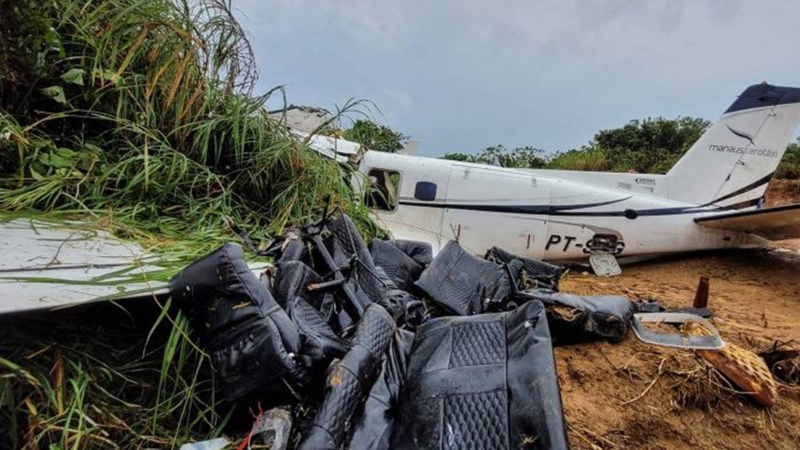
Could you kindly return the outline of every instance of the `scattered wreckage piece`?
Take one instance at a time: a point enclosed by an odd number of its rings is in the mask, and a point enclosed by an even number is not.
[[[222,382],[224,397],[232,401],[254,394],[261,394],[275,406],[290,398],[290,392],[310,383],[309,366],[320,361],[304,364],[300,359],[302,340],[296,325],[275,300],[266,287],[247,267],[241,246],[229,243],[188,266],[171,280],[170,289],[175,299],[190,312],[193,329],[209,352],[213,366]]]
[[[303,450],[330,449],[334,450],[341,447],[347,436],[349,429],[348,424],[356,410],[366,399],[381,370],[381,360],[389,345],[396,326],[395,322],[391,315],[377,303],[373,303],[367,309],[356,329],[351,348],[343,358],[332,365],[327,378],[325,398],[308,430],[298,448]]]
[[[385,242],[395,247],[414,260],[418,264],[424,268],[428,266],[433,261],[433,253],[431,244],[427,242],[408,240],[394,240]]]
[[[484,256],[484,259],[500,264],[507,264],[513,267],[512,272],[519,274],[515,277],[519,289],[547,289],[558,292],[559,282],[564,270],[561,267],[551,264],[545,262],[522,257],[512,254],[498,247],[491,247]]]
[[[478,258],[465,250],[455,241],[450,241],[445,246],[422,274],[417,282],[417,286],[430,296],[437,304],[458,315],[470,315],[483,313],[487,304],[501,301],[510,291],[509,280],[503,267],[490,261]]]
[[[520,290],[541,287],[553,290],[558,290],[558,282],[562,272],[562,268],[547,263],[517,256],[495,247],[489,249],[483,259],[473,255],[461,247],[457,241],[450,241],[422,273],[415,285],[424,291],[438,305],[458,315],[469,315],[495,311],[505,311],[518,305],[509,303],[509,297]]]
[[[290,412],[281,408],[274,408],[259,415],[252,429],[248,436],[248,443],[252,443],[253,439],[259,439],[269,446],[270,450],[284,450],[288,447],[292,425],[292,417]]]
[[[135,297],[167,293],[166,283],[146,279],[142,274],[152,270],[160,270],[164,261],[158,256],[146,253],[141,246],[115,238],[109,233],[93,229],[93,224],[77,222],[61,222],[15,218],[11,215],[0,214],[0,254],[4,255],[0,263],[0,314],[65,307],[116,297]]]
[[[580,296],[543,290],[527,290],[510,296],[517,304],[521,304],[532,299],[540,301],[544,304],[547,312],[547,317],[553,339],[557,343],[569,343],[599,338],[617,341],[625,337],[631,325],[636,309],[635,304],[625,297],[617,296]]]
[[[660,313],[638,313],[634,315],[633,328],[637,337],[644,342],[655,345],[695,350],[696,356],[706,361],[742,389],[742,393],[748,395],[758,404],[769,407],[773,405],[778,397],[777,386],[768,366],[762,358],[750,351],[731,343],[727,343],[722,340],[717,329],[706,319],[694,314],[673,312]],[[645,323],[666,324],[677,326],[677,333],[658,333],[646,328]]]
[[[369,245],[369,249],[375,264],[383,269],[387,275],[399,289],[410,292],[415,292],[417,288],[414,283],[422,273],[426,266],[418,262],[400,248],[391,242],[378,239],[373,239]],[[427,248],[431,249],[429,243]]]
[[[729,342],[725,347],[717,351],[700,349],[695,351],[696,355],[706,361],[742,389],[742,393],[749,396],[760,405],[769,407],[774,405],[778,397],[777,386],[771,372],[763,359],[752,352]],[[695,322],[684,326],[684,331],[689,334],[703,336],[713,332]]]
[[[753,353],[734,344],[728,343],[725,348],[718,351],[708,350],[697,350],[696,355],[707,361],[742,389],[743,393],[748,395],[760,405],[769,407],[774,405],[778,397],[777,386],[771,373],[762,359]]]
[[[108,232],[97,229],[97,224],[88,222],[38,219],[22,219],[13,214],[0,213],[0,254],[4,255],[0,263],[0,315],[42,310],[52,310],[111,300],[137,301],[170,294],[169,283],[160,280],[154,275],[183,264],[169,255],[148,253],[138,244],[117,238]],[[258,261],[247,265],[254,273],[262,272],[267,265]]]
[[[229,447],[231,443],[226,437],[221,437],[199,442],[186,443],[180,446],[179,450],[223,450]]]
[[[253,444],[261,443],[267,446],[272,450],[286,450],[289,444],[293,420],[292,415],[288,410],[281,408],[273,408],[265,412],[260,410],[259,414],[257,415],[249,433],[238,447],[238,449],[253,448]]]
[[[695,314],[673,312],[655,313],[640,313],[634,314],[632,323],[634,332],[641,341],[654,345],[687,349],[704,350],[720,350],[726,347],[726,343],[722,339],[717,329],[707,320]],[[676,333],[661,333],[650,330],[643,324],[647,323],[658,324],[666,324],[679,326]],[[688,333],[686,326],[694,325],[706,330],[708,333]]]
[[[315,358],[329,360],[342,357],[348,349],[333,327],[339,324],[335,314],[336,302],[335,295],[331,291],[309,290],[308,286],[321,282],[322,278],[317,275],[311,268],[299,261],[285,261],[277,264],[274,269],[275,277],[271,292],[276,300],[287,313],[292,321],[296,324],[303,340],[305,353]],[[339,334],[344,330],[338,330]]]
[[[685,313],[699,316],[705,319],[709,319],[713,316],[713,312],[709,309],[705,307],[699,308],[692,307],[682,308],[666,308],[662,306],[658,300],[652,300],[648,301],[637,301],[635,304],[638,313],[658,313],[662,312],[677,313]]]
[[[342,164],[357,164],[361,159],[366,151],[365,147],[359,143],[322,135],[308,132],[293,130],[292,133],[297,137],[300,142],[305,142],[313,150],[324,156],[334,160]]]
[[[392,449],[441,448],[503,448],[564,449],[568,447],[555,363],[543,304],[534,300],[510,312],[486,314],[468,317],[445,317],[432,319],[417,330],[405,382],[400,395],[399,415],[392,434]]]
[[[789,346],[791,342],[780,342],[776,341],[769,349],[759,352],[759,356],[763,359],[776,378],[786,383],[796,385],[800,385],[800,350]]]
[[[617,260],[615,255],[611,253],[593,253],[589,258],[590,265],[597,276],[611,277],[620,275],[622,271]]]
[[[708,304],[709,290],[709,278],[702,276],[699,279],[698,286],[693,303],[693,308],[707,308]]]

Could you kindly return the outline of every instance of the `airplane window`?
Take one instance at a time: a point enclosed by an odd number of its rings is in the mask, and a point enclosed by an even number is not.
[[[377,169],[371,169],[368,175],[369,183],[365,197],[365,203],[368,207],[378,209],[389,211],[394,211],[397,206],[397,202],[400,184],[400,173],[396,171]]]
[[[437,185],[434,183],[425,181],[421,181],[416,184],[414,197],[418,200],[427,201],[431,201],[435,200],[437,189]]]

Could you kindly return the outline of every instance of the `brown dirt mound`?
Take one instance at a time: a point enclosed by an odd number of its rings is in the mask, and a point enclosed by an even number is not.
[[[765,202],[767,206],[771,206],[794,203],[800,202],[800,181],[796,180],[772,180],[769,185],[765,195]]]

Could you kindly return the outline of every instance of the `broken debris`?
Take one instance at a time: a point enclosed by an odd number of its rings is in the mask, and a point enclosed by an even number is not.
[[[417,284],[437,305],[457,315],[469,315],[483,313],[488,304],[498,302],[511,292],[507,273],[502,266],[475,256],[466,251],[455,241],[449,241],[430,265],[422,274]]]
[[[584,297],[545,290],[528,290],[516,294],[511,297],[518,303],[533,299],[540,301],[545,305],[547,312],[547,317],[554,340],[566,343],[602,338],[613,340],[619,340],[625,337],[629,329],[635,310],[634,304],[628,298],[617,296],[594,296]]]
[[[264,282],[247,269],[241,247],[229,243],[189,266],[171,281],[172,295],[190,312],[195,331],[209,353],[227,399],[238,403],[289,406],[295,415],[302,410],[306,420],[299,420],[291,442],[301,448],[361,448],[376,449],[434,447],[519,448],[567,448],[567,443],[552,345],[597,339],[623,340],[639,307],[623,296],[582,297],[557,292],[561,268],[492,248],[482,259],[468,253],[456,242],[450,242],[434,259],[427,243],[373,240],[368,248],[348,217],[340,213],[283,235],[267,248],[276,263]]]
[[[170,281],[172,296],[190,311],[194,330],[210,354],[213,366],[222,382],[224,395],[231,401],[257,393],[266,397],[276,404],[289,398],[291,391],[307,384],[309,380],[308,368],[299,358],[302,342],[296,325],[275,300],[267,289],[247,267],[241,247],[229,243],[190,265]]]
[[[790,342],[774,342],[772,346],[768,349],[759,353],[759,355],[765,362],[775,376],[782,381],[789,384],[800,385],[800,350],[789,346]]]
[[[655,345],[687,349],[708,350],[719,350],[725,348],[726,344],[720,336],[716,328],[707,320],[697,315],[684,313],[666,312],[664,313],[640,313],[634,315],[633,328],[636,335],[641,341]],[[675,333],[661,333],[648,329],[645,324],[653,324],[657,325],[664,324],[674,326]],[[689,329],[703,330],[703,332],[688,333]]]

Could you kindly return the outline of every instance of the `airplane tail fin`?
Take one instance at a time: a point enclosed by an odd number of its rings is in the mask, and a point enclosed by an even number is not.
[[[669,198],[704,205],[716,205],[739,209],[756,205],[760,200],[789,143],[800,120],[800,88],[782,87],[763,84],[748,87],[725,112],[718,121],[711,126],[666,175]]]

